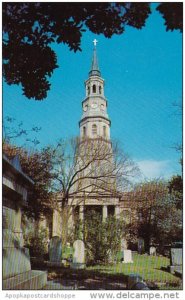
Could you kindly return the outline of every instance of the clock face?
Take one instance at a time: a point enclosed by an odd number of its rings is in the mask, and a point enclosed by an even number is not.
[[[87,103],[83,108],[83,111],[86,112],[88,108],[88,107]]]
[[[94,102],[94,103],[91,104],[91,106],[94,110],[95,109],[98,107],[98,104]]]

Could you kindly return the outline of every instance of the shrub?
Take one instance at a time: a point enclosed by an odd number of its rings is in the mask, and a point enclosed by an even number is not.
[[[88,211],[84,223],[84,239],[86,250],[86,261],[91,264],[98,263],[106,263],[112,261],[114,261],[116,257],[116,253],[120,250],[121,243],[121,239],[124,233],[124,221],[119,220],[112,216],[108,217],[105,221],[102,221],[101,215],[94,211]]]
[[[42,227],[40,227],[37,231],[33,232],[29,232],[25,238],[25,246],[29,248],[30,252],[30,256],[37,257],[43,257],[48,251],[48,241],[47,243],[48,237],[48,231],[46,228]]]

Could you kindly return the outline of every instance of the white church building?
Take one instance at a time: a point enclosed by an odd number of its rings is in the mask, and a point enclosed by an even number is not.
[[[98,62],[96,46],[97,40],[94,40],[94,45],[92,63],[88,78],[85,82],[85,98],[82,102],[82,115],[79,122],[80,136],[80,140],[83,146],[83,141],[87,139],[92,141],[101,140],[101,143],[105,143],[110,149],[112,146],[110,134],[111,122],[107,111],[108,103],[105,96],[104,89],[105,82],[101,75]],[[102,216],[102,220],[105,220],[109,215],[113,215],[117,218],[124,217],[128,223],[131,217],[131,210],[128,201],[123,201],[122,193],[113,192],[114,194],[101,192],[101,197],[96,197],[93,193],[89,193],[89,195],[84,198],[84,194],[78,195],[78,197],[69,199],[69,205],[73,208],[70,217],[70,226],[74,226],[76,213],[79,220],[83,221],[86,210],[92,209],[98,211]],[[62,224],[59,226],[61,216],[55,211],[53,215],[52,226],[52,234],[50,231],[50,236],[59,235],[59,237]],[[58,194],[57,198],[60,203],[62,200],[62,194]]]

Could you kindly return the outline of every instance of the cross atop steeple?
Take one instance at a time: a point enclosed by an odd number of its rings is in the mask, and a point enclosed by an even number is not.
[[[95,39],[94,38],[93,43],[94,45],[93,56],[91,69],[89,73],[89,76],[95,75],[96,76],[101,76],[101,75],[98,64],[97,54],[96,49],[96,45],[98,41]]]
[[[96,45],[98,42],[98,40],[94,39],[93,41],[95,48],[96,46]]]

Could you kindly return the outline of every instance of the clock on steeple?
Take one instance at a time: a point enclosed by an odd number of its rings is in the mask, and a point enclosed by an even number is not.
[[[110,139],[110,127],[111,123],[107,113],[107,101],[104,95],[104,80],[101,76],[101,72],[100,72],[98,63],[96,47],[98,41],[96,39],[93,41],[94,45],[92,63],[91,68],[89,74],[89,78],[85,82],[86,93],[86,97],[82,103],[83,113],[81,119],[79,123],[80,129],[80,136],[82,139],[87,137],[90,138],[96,138],[101,137],[108,140]]]

